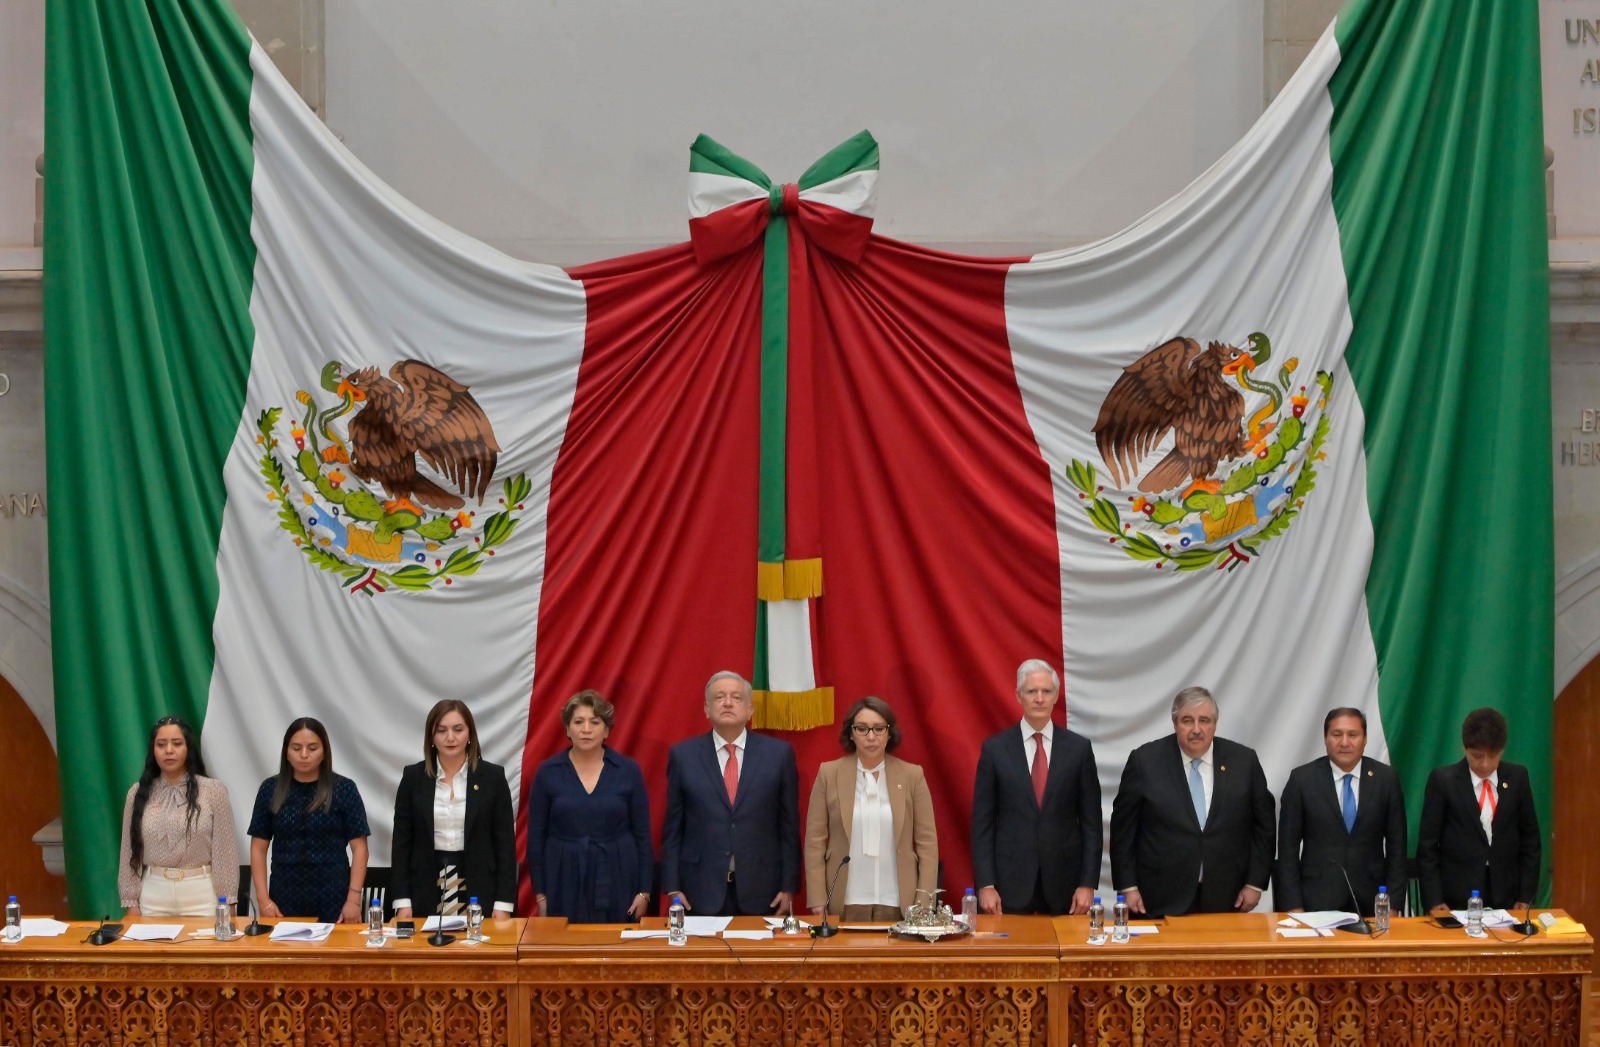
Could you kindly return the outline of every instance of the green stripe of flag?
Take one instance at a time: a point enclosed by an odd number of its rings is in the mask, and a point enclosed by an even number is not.
[[[745,179],[765,189],[770,189],[772,184],[767,175],[751,162],[736,154],[708,136],[700,134],[691,146],[690,159],[690,173],[715,174]]]
[[[213,663],[211,628],[217,593],[215,566],[223,506],[222,465],[239,424],[254,333],[248,310],[252,280],[249,37],[227,4],[216,0],[50,0],[47,12],[46,102],[50,200],[45,219],[46,389],[54,671],[69,892],[76,916],[119,910],[115,885],[123,796],[142,768],[148,727],[163,712],[202,717]]]
[[[800,190],[809,189],[854,172],[879,169],[879,145],[870,132],[863,130],[837,146],[813,163],[801,176],[797,183]]]
[[[1392,756],[1406,786],[1414,832],[1428,770],[1461,757],[1459,726],[1465,712],[1482,704],[1502,708],[1513,726],[1508,759],[1528,764],[1548,835],[1553,671],[1553,581],[1548,282],[1537,5],[1490,0],[1352,0],[1336,22],[1342,59],[1331,84],[1334,193],[1354,326],[1346,356],[1365,411],[1369,500],[1377,542],[1366,593],[1380,668],[1380,706]]]

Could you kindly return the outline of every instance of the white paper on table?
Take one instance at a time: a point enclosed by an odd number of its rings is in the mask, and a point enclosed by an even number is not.
[[[1518,922],[1516,918],[1506,910],[1502,908],[1485,909],[1483,913],[1483,925],[1487,927],[1503,927]],[[1467,911],[1463,910],[1452,910],[1452,915],[1465,926],[1467,922]]]
[[[122,936],[125,940],[143,941],[176,940],[182,933],[184,929],[184,924],[137,924],[127,927]]]
[[[695,935],[714,936],[726,929],[733,918],[729,916],[701,916],[687,915],[685,919],[685,930],[688,935]]]
[[[1151,923],[1129,923],[1128,928],[1130,936],[1151,935],[1159,934],[1159,929],[1158,925]]]
[[[1310,927],[1296,926],[1285,927],[1280,925],[1276,930],[1278,935],[1288,938],[1300,938],[1321,937],[1320,929]]]
[[[189,933],[191,938],[215,938],[215,932],[213,928],[199,928]]]
[[[668,936],[668,930],[624,929],[620,933],[622,939],[627,940],[631,939],[664,938]]]
[[[21,930],[24,937],[47,937],[60,936],[70,929],[71,925],[49,918],[25,918],[21,919]]]
[[[1291,918],[1308,927],[1319,929],[1358,925],[1362,922],[1359,914],[1353,912],[1328,910],[1330,911],[1315,911],[1291,914]]]
[[[749,939],[753,940],[770,939],[774,932],[770,929],[724,929],[720,935],[725,939]]]
[[[464,931],[466,927],[466,918],[462,915],[449,915],[443,917],[443,928],[446,932],[455,931]],[[420,929],[424,932],[432,931],[440,929],[441,918],[436,915],[427,918]]]
[[[330,935],[335,925],[331,923],[290,921],[280,921],[272,930],[269,940],[280,941],[323,941]]]

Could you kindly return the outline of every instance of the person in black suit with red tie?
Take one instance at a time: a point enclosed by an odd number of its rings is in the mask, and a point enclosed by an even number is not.
[[[746,730],[753,713],[752,686],[735,672],[717,672],[707,684],[705,710],[714,730],[675,744],[669,752],[667,771],[668,789],[662,837],[662,885],[667,896],[682,895],[688,908],[702,915],[789,915],[800,878],[800,832],[797,759],[789,743]]]
[[[1367,737],[1367,715],[1358,709],[1345,707],[1329,711],[1323,724],[1326,755],[1292,770],[1280,801],[1275,902],[1285,912],[1357,909],[1362,915],[1372,916],[1377,889],[1384,886],[1393,899],[1406,897],[1407,820],[1399,777],[1389,765],[1363,756]]]
[[[1217,704],[1205,687],[1189,687],[1177,692],[1171,707],[1174,734],[1142,745],[1129,755],[1113,805],[1110,838],[1113,883],[1133,912],[1162,915],[1253,910],[1269,882],[1274,855],[1275,809],[1258,757],[1252,749],[1216,736]]]
[[[1016,696],[1023,713],[1022,721],[987,739],[982,745],[975,782],[971,830],[974,876],[979,886],[979,907],[984,913],[1077,914],[1088,912],[1100,874],[1102,847],[1101,793],[1093,748],[1087,739],[1052,723],[1052,713],[1060,694],[1059,676],[1047,662],[1033,658],[1018,667]]]
[[[1529,906],[1538,893],[1542,847],[1536,808],[1526,767],[1500,760],[1509,738],[1505,717],[1492,707],[1470,711],[1462,725],[1463,761],[1433,770],[1426,784],[1417,851],[1423,905],[1433,915],[1447,915],[1451,909],[1465,909],[1471,890],[1478,889],[1486,907],[1511,909]]]

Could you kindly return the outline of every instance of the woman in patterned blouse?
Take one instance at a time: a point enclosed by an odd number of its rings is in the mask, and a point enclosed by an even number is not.
[[[214,913],[218,897],[234,898],[238,887],[239,865],[234,819],[224,783],[208,777],[191,726],[179,716],[169,716],[159,719],[151,729],[144,770],[128,794],[125,806],[118,882],[121,901],[128,915],[206,917]]]

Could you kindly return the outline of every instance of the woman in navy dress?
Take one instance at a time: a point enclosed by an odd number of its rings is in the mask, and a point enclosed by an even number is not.
[[[252,885],[260,916],[309,918],[325,922],[362,922],[361,897],[368,859],[368,826],[364,805],[354,782],[333,772],[331,750],[325,727],[317,720],[305,716],[291,723],[284,737],[279,773],[260,784],[250,824]],[[270,890],[267,865],[269,846],[271,850]]]
[[[605,747],[605,740],[614,724],[614,707],[595,690],[584,690],[568,700],[561,713],[572,748],[543,762],[533,775],[528,804],[527,862],[540,916],[564,916],[573,922],[592,923],[634,922],[643,916],[649,904],[654,862],[650,835],[649,806],[643,776],[636,762]]]

